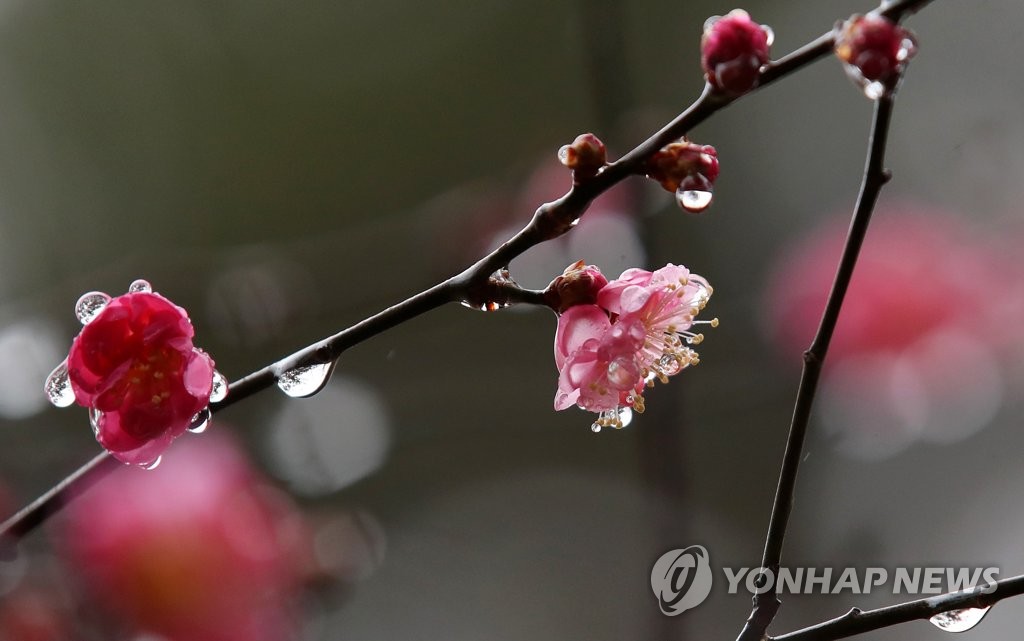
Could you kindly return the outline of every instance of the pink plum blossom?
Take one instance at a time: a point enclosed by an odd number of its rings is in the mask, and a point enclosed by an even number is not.
[[[67,361],[67,370],[76,403],[91,409],[97,440],[116,458],[124,463],[144,465],[154,462],[174,439],[186,431],[194,415],[209,404],[214,370],[213,359],[193,345],[194,330],[186,312],[164,297],[149,291],[134,291],[109,300],[95,318],[90,319],[72,344]]]
[[[717,320],[699,322],[695,318],[711,296],[712,289],[705,279],[689,272],[685,267],[670,264],[653,272],[631,268],[599,290],[596,303],[571,306],[559,317],[554,346],[555,363],[559,371],[559,382],[554,404],[555,410],[564,410],[573,405],[599,414],[594,430],[605,426],[622,427],[624,410],[642,412],[644,407],[643,389],[658,380],[663,383],[683,369],[698,362],[698,354],[689,346],[701,342],[703,335],[689,331],[694,324],[703,323],[717,325]]]

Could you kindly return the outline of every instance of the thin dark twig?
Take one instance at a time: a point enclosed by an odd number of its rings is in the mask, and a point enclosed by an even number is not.
[[[589,180],[576,184],[562,197],[538,208],[529,224],[507,242],[461,273],[374,315],[332,336],[317,342],[232,383],[228,398],[210,406],[215,413],[256,393],[274,386],[279,375],[293,367],[334,361],[348,348],[379,333],[452,301],[471,299],[474,291],[492,274],[535,245],[566,233],[596,197],[627,177],[644,173],[645,162],[654,152],[683,135],[737,98],[714,93],[706,86],[699,98],[676,118],[631,151]],[[82,478],[95,479],[118,466],[110,463],[99,464],[109,456],[104,452],[0,525],[0,539],[8,544],[15,543],[54,513],[65,503]],[[762,69],[759,86],[765,87],[823,57],[831,51],[832,35],[827,33]],[[931,0],[898,0],[883,4],[878,10],[889,16],[915,11]],[[531,302],[529,294],[524,294],[520,302]]]
[[[799,630],[774,637],[768,637],[772,641],[832,641],[916,620],[925,620],[944,612],[968,608],[982,608],[990,606],[1006,598],[1024,594],[1024,575],[998,581],[995,585],[995,590],[988,594],[983,593],[984,586],[964,591],[943,594],[867,611],[854,608],[842,616]]]
[[[893,106],[893,96],[887,95],[876,101],[867,157],[860,190],[845,244],[830,293],[816,334],[809,349],[803,355],[804,362],[765,544],[762,567],[774,575],[778,574],[784,540],[793,505],[795,487],[802,456],[802,450],[821,370],[868,227],[880,190],[890,177],[883,165],[889,127]],[[777,613],[780,603],[772,591],[754,597],[754,607],[737,641],[759,641]]]

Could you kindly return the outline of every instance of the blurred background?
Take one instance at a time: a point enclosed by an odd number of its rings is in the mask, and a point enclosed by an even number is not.
[[[181,438],[154,472],[125,469],[23,542],[17,559],[0,563],[0,639],[252,641],[343,639],[734,639],[749,611],[749,594],[728,595],[720,580],[705,604],[677,618],[662,617],[649,586],[651,565],[667,550],[702,543],[716,568],[758,566],[804,348],[814,331],[861,175],[872,106],[827,59],[717,114],[690,137],[716,147],[723,167],[712,208],[697,217],[678,210],[671,195],[638,179],[602,199],[574,232],[513,262],[513,277],[539,287],[580,258],[615,276],[625,267],[683,263],[716,287],[707,312],[723,321],[701,346],[702,364],[649,393],[648,412],[621,431],[590,432],[591,414],[554,411],[553,314],[538,308],[485,314],[450,305],[348,351],[324,392],[303,401],[270,390],[218,415],[206,434]],[[620,155],[671,118],[702,89],[697,46],[704,18],[735,7],[712,1],[443,2],[147,2],[0,1],[0,512],[7,516],[98,453],[83,408],[59,411],[46,404],[40,387],[79,329],[72,306],[83,291],[122,293],[140,276],[190,312],[200,344],[232,380],[458,272],[525,223],[536,206],[569,186],[554,153],[579,133],[592,130]],[[897,105],[887,162],[896,176],[883,196],[816,406],[784,557],[786,566],[1000,567],[1003,577],[1024,572],[1020,499],[1024,370],[1020,203],[1024,200],[1024,76],[1019,70],[1024,3],[938,1],[908,22],[921,43]],[[745,4],[755,19],[774,27],[776,56],[792,50],[868,4],[845,0],[777,1]],[[774,632],[907,598],[882,593],[786,597]],[[973,638],[1012,639],[1024,623],[1024,601],[996,606]],[[873,640],[937,640],[947,634],[921,621],[874,634]]]

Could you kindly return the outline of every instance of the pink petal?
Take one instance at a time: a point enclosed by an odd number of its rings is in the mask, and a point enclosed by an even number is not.
[[[554,355],[557,369],[562,369],[566,359],[581,347],[587,340],[599,338],[611,325],[606,313],[595,305],[578,305],[568,309],[559,317],[554,344]]]
[[[212,379],[214,364],[211,358],[204,352],[194,349],[184,371],[184,385],[187,392],[194,397],[208,403],[212,388]]]

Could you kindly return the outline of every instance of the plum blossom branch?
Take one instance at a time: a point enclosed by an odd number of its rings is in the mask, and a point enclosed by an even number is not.
[[[993,586],[980,586],[973,589],[939,595],[866,611],[854,608],[842,616],[799,630],[774,637],[767,637],[772,641],[833,641],[916,620],[927,620],[938,614],[969,608],[986,608],[1006,598],[1024,594],[1024,574],[996,582],[994,591],[984,593]]]
[[[566,233],[585,212],[594,199],[627,177],[644,174],[647,160],[661,148],[685,135],[694,127],[740,97],[714,91],[706,84],[703,92],[686,110],[642,143],[589,179],[575,183],[565,195],[538,208],[529,223],[518,233],[495,250],[462,272],[325,339],[319,341],[232,383],[229,397],[210,405],[211,412],[216,413],[275,384],[283,373],[297,367],[335,362],[346,349],[449,302],[468,300],[475,303],[481,287],[495,273],[531,247]],[[44,521],[79,491],[117,467],[105,451],[1,524],[0,540],[13,544]],[[758,87],[767,86],[830,54],[835,37],[829,32],[774,62],[768,63],[758,71]],[[545,304],[539,293],[506,284],[500,288],[501,300],[484,302]],[[917,10],[931,0],[897,0],[884,3],[877,9],[882,15],[897,18]]]
[[[832,288],[816,334],[809,349],[803,355],[804,363],[769,525],[761,567],[774,573],[779,570],[784,540],[793,506],[794,495],[804,442],[822,368],[879,193],[891,176],[884,166],[884,158],[894,102],[893,94],[886,94],[876,101],[865,168],[857,201]],[[755,596],[752,612],[737,641],[753,641],[762,639],[782,603],[771,592]]]

